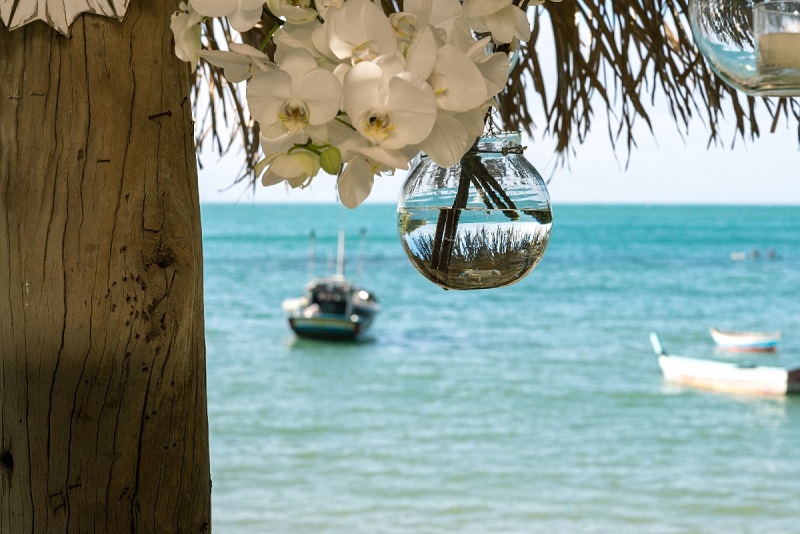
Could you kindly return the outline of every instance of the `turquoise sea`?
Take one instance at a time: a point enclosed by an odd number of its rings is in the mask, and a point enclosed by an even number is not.
[[[668,352],[800,366],[800,207],[555,205],[551,241],[542,262],[526,279],[504,289],[462,292],[444,291],[420,276],[407,259],[397,236],[395,206],[370,204],[352,211],[333,205],[203,205],[209,416],[211,448],[213,530],[225,533],[800,533],[800,398],[755,398],[695,390],[664,383],[647,335],[657,330]],[[281,300],[299,295],[309,276],[309,231],[316,231],[315,274],[325,274],[335,253],[338,228],[347,231],[348,275],[376,293],[383,308],[368,339],[355,345],[296,340],[282,316]],[[784,330],[784,338],[775,354],[733,356],[714,351],[708,326],[733,329]],[[362,248],[358,235],[363,227],[368,235]],[[746,259],[733,261],[730,254],[743,251]]]

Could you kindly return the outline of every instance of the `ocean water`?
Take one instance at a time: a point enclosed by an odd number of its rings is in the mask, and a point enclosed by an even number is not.
[[[800,364],[800,207],[610,206],[555,206],[551,241],[542,261],[528,277],[505,289],[460,292],[444,291],[422,277],[409,262],[397,237],[395,206],[371,204],[352,211],[333,205],[203,205],[205,296],[213,521],[216,533],[800,533],[800,398],[762,398],[707,392],[664,383],[647,335],[656,330],[670,353],[754,361],[779,365]],[[295,339],[284,319],[280,301],[300,294],[309,276],[309,231],[316,231],[314,273],[330,273],[339,227],[347,233],[348,275],[376,293],[383,308],[366,340],[352,345]],[[708,326],[733,329],[783,329],[784,337],[775,354],[734,356],[714,351]],[[730,254],[745,251],[745,260],[733,261]]]

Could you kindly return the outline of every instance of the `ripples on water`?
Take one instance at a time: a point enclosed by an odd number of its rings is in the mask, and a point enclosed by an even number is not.
[[[211,435],[213,524],[215,532],[364,532],[725,533],[799,532],[796,504],[800,498],[800,399],[751,398],[697,391],[663,383],[647,335],[658,330],[668,351],[717,358],[706,328],[713,323],[722,328],[784,329],[784,338],[777,354],[757,356],[769,363],[800,364],[799,208],[555,207],[551,243],[540,265],[525,280],[505,289],[470,292],[444,292],[417,273],[406,258],[395,231],[393,206],[366,206],[350,213],[333,206],[203,206],[209,415]],[[362,284],[377,293],[383,308],[367,341],[356,344],[333,344],[295,339],[283,319],[280,301],[296,295],[308,278],[308,231],[317,230],[316,274],[323,274],[340,225],[348,231],[349,275],[357,277],[358,231],[368,228]],[[730,261],[731,251],[776,248],[779,260]]]

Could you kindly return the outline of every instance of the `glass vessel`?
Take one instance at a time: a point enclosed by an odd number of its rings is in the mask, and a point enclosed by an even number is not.
[[[442,288],[462,290],[501,287],[515,283],[528,274],[540,261],[549,241],[552,223],[552,213],[549,195],[541,175],[523,156],[519,131],[482,136],[473,148],[454,167],[442,168],[424,156],[409,174],[403,188],[398,206],[398,228],[401,241],[410,260],[420,273]]]
[[[734,88],[754,96],[800,96],[800,1],[765,0],[689,0],[689,20],[694,39],[701,53],[718,76]]]

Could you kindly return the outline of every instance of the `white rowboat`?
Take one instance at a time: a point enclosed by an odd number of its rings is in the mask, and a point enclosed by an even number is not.
[[[782,336],[782,331],[766,332],[736,331],[726,331],[720,330],[712,326],[709,330],[712,337],[719,348],[736,351],[775,351],[778,343]]]
[[[800,392],[800,368],[790,369],[776,367],[703,359],[667,354],[663,347],[657,334],[651,333],[650,338],[665,380],[710,390],[734,393],[762,395],[783,395]]]

